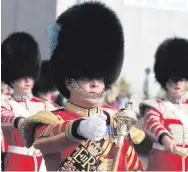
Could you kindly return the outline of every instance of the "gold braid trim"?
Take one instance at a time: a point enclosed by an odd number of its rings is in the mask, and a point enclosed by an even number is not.
[[[39,125],[49,125],[47,124],[54,125],[60,123],[60,121],[52,112],[45,110],[39,112],[38,113],[27,118],[26,118],[21,127],[19,130],[20,135],[23,142],[26,147],[28,148],[32,146],[34,142],[35,128]]]

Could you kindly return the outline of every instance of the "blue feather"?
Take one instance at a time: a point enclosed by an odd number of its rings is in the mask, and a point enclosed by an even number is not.
[[[55,23],[51,25],[48,27],[48,44],[50,51],[50,55],[52,56],[55,49],[57,45],[58,41],[57,42],[58,38],[58,36],[60,29],[61,31],[61,26],[59,24]]]

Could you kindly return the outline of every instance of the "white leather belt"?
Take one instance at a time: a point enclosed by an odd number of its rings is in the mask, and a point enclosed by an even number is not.
[[[24,147],[16,146],[9,145],[8,147],[8,151],[9,153],[13,153],[22,155],[31,156],[42,156],[42,155],[40,151],[41,150],[38,150],[32,147],[28,149],[29,148]]]
[[[153,144],[152,148],[165,151],[165,150],[164,146],[159,144],[160,143],[153,143]],[[188,148],[180,147],[178,147],[182,149],[180,150],[187,151],[188,151]]]

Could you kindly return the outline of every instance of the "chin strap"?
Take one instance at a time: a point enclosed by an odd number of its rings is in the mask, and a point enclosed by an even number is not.
[[[85,98],[94,99],[99,99],[103,97],[105,90],[104,90],[100,93],[88,93],[81,88],[75,80],[71,78],[70,80],[69,78],[69,84],[72,90],[76,92]]]

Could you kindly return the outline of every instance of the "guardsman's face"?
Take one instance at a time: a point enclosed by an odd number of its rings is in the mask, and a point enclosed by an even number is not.
[[[104,90],[105,84],[104,86],[104,81],[101,79],[91,79],[93,80],[87,79],[79,79],[81,80],[77,80],[77,82],[82,89],[88,93],[100,93]]]
[[[167,84],[167,90],[170,97],[177,98],[181,98],[185,93],[185,92],[188,88],[187,89],[188,83],[188,81],[185,79],[184,78],[177,80],[169,79],[168,83]]]
[[[33,89],[34,82],[33,78],[29,77],[23,77],[25,78],[21,78],[15,81],[14,81],[12,85],[15,93],[25,94],[26,95],[31,93],[32,91],[32,87]]]
[[[83,90],[87,93],[93,94],[97,93],[96,94],[102,93],[105,88],[105,85],[103,79],[91,79],[84,78],[76,80],[77,83],[80,87]],[[70,94],[70,100],[73,104],[74,103],[79,106],[87,108],[92,108],[98,106],[100,103],[102,98],[100,99],[96,99],[86,98],[81,95],[78,93],[74,91],[71,91]]]

